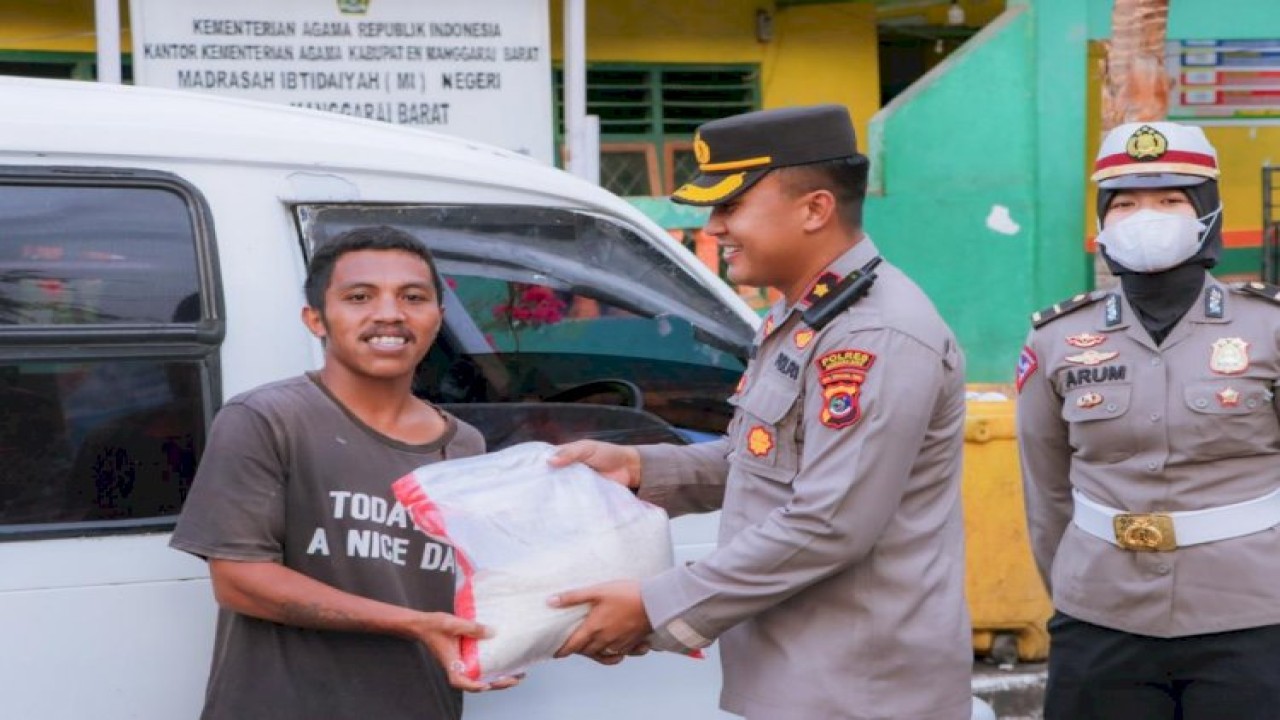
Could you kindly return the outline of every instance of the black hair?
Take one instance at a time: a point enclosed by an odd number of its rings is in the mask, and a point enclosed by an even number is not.
[[[366,250],[389,251],[403,251],[417,256],[427,263],[438,298],[442,298],[443,288],[435,261],[426,245],[407,232],[387,225],[358,227],[345,231],[324,242],[315,251],[308,262],[307,276],[304,286],[307,304],[314,309],[324,311],[324,296],[330,282],[335,265],[340,257],[351,252]]]
[[[780,167],[775,170],[785,188],[794,195],[798,195],[819,190],[826,190],[832,193],[836,201],[837,215],[847,230],[862,229],[863,207],[866,194],[869,162],[865,155],[851,156],[801,165]]]

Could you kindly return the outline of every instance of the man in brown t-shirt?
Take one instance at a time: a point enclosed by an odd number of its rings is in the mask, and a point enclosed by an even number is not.
[[[320,371],[262,386],[229,400],[219,413],[171,545],[207,559],[220,614],[203,718],[414,718],[456,720],[462,711],[461,691],[512,686],[516,679],[485,685],[462,676],[456,638],[483,636],[485,628],[451,615],[455,565],[454,551],[419,534],[389,491],[392,481],[425,463],[483,453],[485,443],[478,431],[411,395],[412,372],[433,343],[442,321],[438,274],[427,250],[412,236],[388,227],[349,230],[319,248],[309,264],[303,322],[325,345],[325,363]]]

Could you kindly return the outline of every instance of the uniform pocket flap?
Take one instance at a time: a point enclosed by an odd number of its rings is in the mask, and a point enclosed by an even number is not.
[[[1188,384],[1184,389],[1184,396],[1187,407],[1197,413],[1216,415],[1232,415],[1247,414],[1269,405],[1270,401],[1269,392],[1266,388],[1257,386],[1252,383],[1245,385],[1237,381],[1219,380]]]
[[[799,386],[788,386],[761,381],[755,388],[749,388],[745,394],[738,397],[734,403],[745,412],[753,417],[770,425],[776,425],[783,419],[794,404],[799,393]]]
[[[1102,386],[1081,388],[1068,393],[1064,399],[1062,410],[1062,418],[1069,422],[1087,422],[1115,418],[1124,415],[1130,407],[1131,387],[1127,385],[1108,385]]]

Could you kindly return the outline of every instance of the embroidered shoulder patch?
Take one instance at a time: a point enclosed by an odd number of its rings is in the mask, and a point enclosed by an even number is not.
[[[836,429],[842,429],[856,424],[861,418],[860,398],[862,385],[875,360],[875,355],[867,351],[855,349],[843,349],[827,353],[816,360],[819,371],[819,381],[822,387],[823,402],[819,414],[819,420],[824,426]]]
[[[1019,357],[1016,369],[1015,378],[1016,391],[1020,393],[1025,383],[1038,368],[1038,359],[1034,351],[1028,346],[1024,346]]]
[[[841,349],[824,354],[816,360],[820,372],[825,373],[834,372],[845,369],[850,369],[864,371],[869,370],[875,360],[875,355],[864,350],[852,349]]]

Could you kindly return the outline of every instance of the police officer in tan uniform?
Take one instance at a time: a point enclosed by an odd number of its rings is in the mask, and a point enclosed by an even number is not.
[[[1257,283],[1226,286],[1209,275],[1222,249],[1217,155],[1200,129],[1164,122],[1122,124],[1106,136],[1097,159],[1099,245],[1120,289],[1078,296],[1038,313],[1018,366],[1018,432],[1034,556],[1054,601],[1045,717],[1067,719],[1245,720],[1280,717],[1280,487],[1280,409],[1275,394],[1280,372],[1280,288]]]
[[[560,604],[593,603],[592,612],[560,652],[580,652],[610,663],[645,642],[660,650],[693,651],[719,639],[724,673],[721,707],[754,720],[959,720],[971,717],[971,635],[963,584],[964,560],[960,486],[965,389],[963,357],[954,337],[922,291],[891,264],[878,262],[879,250],[860,228],[868,160],[857,152],[850,117],[841,105],[759,111],[705,124],[694,143],[701,174],[674,194],[675,201],[713,207],[705,231],[718,238],[733,282],[778,288],[785,296],[770,310],[757,336],[755,353],[731,401],[737,408],[726,439],[701,445],[627,448],[587,440],[561,448],[560,461],[583,460],[675,514],[722,510],[718,549],[701,560],[641,583],[619,582],[562,594]]]

